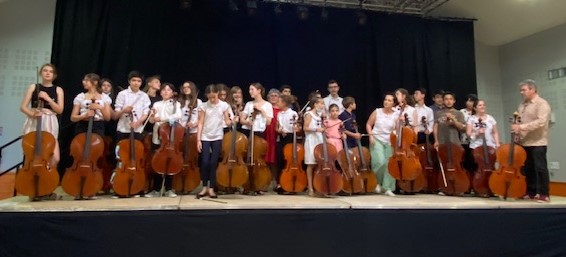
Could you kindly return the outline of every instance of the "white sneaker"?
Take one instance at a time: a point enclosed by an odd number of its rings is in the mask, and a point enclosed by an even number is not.
[[[383,192],[382,187],[379,185],[377,185],[375,189],[375,193],[379,194]]]
[[[396,196],[391,190],[387,190],[384,194],[387,196]]]
[[[173,190],[168,190],[165,194],[166,197],[170,197],[173,198],[177,197],[177,195],[174,191],[173,193]]]
[[[159,192],[158,192],[154,190],[152,191],[151,192],[144,195],[144,197],[149,198],[155,197],[159,197]]]

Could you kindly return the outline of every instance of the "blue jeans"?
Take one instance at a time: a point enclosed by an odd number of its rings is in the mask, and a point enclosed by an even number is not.
[[[201,162],[200,170],[202,182],[203,182],[203,186],[207,186],[210,181],[209,187],[215,187],[216,181],[216,171],[222,145],[222,140],[218,140],[216,141],[202,141]]]

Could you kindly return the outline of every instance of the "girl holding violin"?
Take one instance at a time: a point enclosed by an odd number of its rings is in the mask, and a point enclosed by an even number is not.
[[[395,91],[395,97],[398,103],[397,107],[400,112],[401,110],[400,116],[400,120],[405,124],[405,113],[409,119],[408,123],[413,131],[414,131],[415,135],[418,133],[418,116],[417,111],[414,107],[414,102],[413,98],[409,95],[407,90],[403,88],[400,88]]]
[[[282,189],[279,181],[281,172],[285,168],[285,164],[283,151],[283,147],[288,144],[293,144],[293,131],[298,132],[299,128],[297,123],[298,119],[298,115],[297,112],[291,109],[294,99],[289,95],[281,95],[281,99],[279,105],[280,110],[277,116],[277,131],[279,140],[277,142],[277,164],[278,162],[277,172],[274,176],[276,177],[277,185],[274,190],[279,193],[283,193],[283,189]]]
[[[313,185],[313,171],[317,164],[314,153],[314,150],[317,145],[323,143],[323,133],[325,129],[322,125],[322,117],[325,107],[324,100],[320,97],[314,97],[310,99],[310,105],[309,103],[310,110],[304,114],[304,120],[303,129],[305,133],[304,144],[305,153],[304,162],[307,166],[308,193],[311,197],[315,195]]]
[[[159,148],[162,139],[159,138],[159,128],[163,123],[169,122],[169,124],[173,124],[179,121],[182,117],[181,106],[179,102],[174,99],[176,89],[172,83],[164,83],[160,89],[161,101],[154,103],[153,108],[153,115],[149,118],[149,122],[153,123],[152,144],[152,149],[155,150]],[[165,175],[165,176],[154,174],[153,179],[153,191],[145,195],[145,197],[157,197],[162,188],[162,179],[165,179],[165,196],[170,197],[174,197],[178,196],[172,191],[172,181],[173,175]]]
[[[60,159],[60,149],[57,141],[59,130],[59,125],[57,115],[63,114],[64,104],[64,93],[61,87],[53,85],[53,81],[57,78],[57,70],[53,64],[43,64],[40,69],[39,74],[41,78],[41,84],[33,84],[29,86],[25,94],[20,107],[20,111],[26,115],[26,119],[23,128],[23,135],[27,134],[36,130],[37,116],[42,116],[42,130],[47,132],[53,135],[55,139],[55,147],[49,165],[55,169]],[[43,107],[39,109],[39,101],[43,101]]]
[[[340,131],[342,122],[338,117],[340,111],[339,106],[335,104],[331,104],[328,109],[329,111],[330,117],[324,121],[326,129],[327,142],[331,144],[336,148],[336,152],[340,152],[343,148],[342,137],[342,132]]]
[[[273,118],[273,107],[271,103],[263,99],[263,95],[265,94],[265,88],[259,83],[252,83],[249,88],[249,92],[250,96],[253,100],[246,103],[243,110],[240,114],[240,120],[242,124],[242,128],[249,131],[252,126],[253,126],[254,135],[255,134],[263,138],[265,137],[264,133],[268,125],[270,125]],[[248,118],[255,113],[255,116],[253,120],[253,124]]]
[[[376,188],[376,193],[381,193],[383,190],[387,196],[396,196],[393,192],[395,190],[396,180],[389,174],[388,167],[388,160],[392,155],[392,147],[390,141],[390,135],[395,129],[399,115],[399,111],[394,108],[396,99],[394,94],[386,92],[382,108],[376,108],[369,117],[366,126],[366,131],[371,131],[371,135],[369,137],[371,160],[371,168],[377,175],[379,183]]]
[[[218,198],[214,190],[216,184],[216,171],[222,145],[222,140],[224,135],[223,130],[223,124],[231,125],[232,121],[230,120],[231,114],[231,107],[225,102],[220,100],[218,96],[220,90],[216,85],[212,84],[206,87],[205,93],[208,100],[199,106],[197,137],[197,148],[201,155],[201,161],[200,170],[203,187],[196,197],[198,199],[208,195],[212,198]],[[236,123],[238,118],[234,117]]]
[[[182,117],[180,121],[181,125],[190,129],[190,133],[193,134],[197,132],[198,122],[198,107],[203,103],[198,97],[198,89],[196,86],[196,84],[190,81],[185,81],[181,88],[178,100],[181,106]],[[188,119],[190,115],[190,121]],[[191,112],[191,115],[188,113]]]
[[[71,121],[76,123],[75,134],[78,134],[87,132],[89,118],[94,117],[92,128],[92,132],[104,137],[105,129],[105,121],[111,120],[111,106],[112,101],[108,95],[102,93],[102,89],[100,83],[100,78],[97,74],[89,73],[84,76],[82,83],[85,91],[76,96],[73,101],[73,107],[70,119]]]

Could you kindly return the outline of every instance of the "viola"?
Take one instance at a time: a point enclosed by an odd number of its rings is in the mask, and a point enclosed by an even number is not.
[[[405,125],[399,123],[397,126],[396,133],[391,133],[390,138],[391,145],[393,146],[393,155],[389,158],[388,167],[390,175],[397,180],[408,180],[406,181],[414,180],[421,174],[421,166],[413,150],[413,143],[415,139],[415,133],[408,126],[408,116],[405,112],[404,116],[405,120]]]
[[[478,170],[474,174],[472,183],[474,191],[477,195],[484,197],[489,197],[491,193],[489,187],[489,178],[494,168],[496,157],[494,148],[487,145],[486,140],[485,134],[483,132],[479,135],[483,142],[481,147],[478,147],[473,150],[474,159],[478,165]],[[479,128],[485,128],[487,124],[485,124],[480,117],[477,124],[474,124]]]
[[[61,183],[64,191],[68,194],[80,199],[87,198],[95,195],[103,187],[103,181],[102,172],[98,166],[98,160],[102,157],[104,150],[104,142],[101,136],[92,133],[92,129],[94,117],[90,116],[88,123],[88,128],[86,133],[80,133],[73,138],[70,151],[74,161],[72,166],[66,170]],[[94,99],[90,101],[94,102]]]
[[[25,162],[21,169],[16,173],[15,182],[15,190],[19,193],[30,197],[35,200],[38,200],[38,197],[51,194],[58,187],[60,178],[57,169],[49,165],[52,156],[57,142],[54,136],[50,133],[42,130],[42,116],[36,116],[36,131],[30,132],[26,134],[22,137],[22,147],[25,157]],[[43,101],[38,99],[38,109],[40,112],[43,108]]]
[[[440,164],[443,171],[443,176],[438,176],[438,182],[440,191],[447,195],[462,195],[469,190],[470,185],[468,176],[461,166],[464,150],[460,144],[450,143],[449,134],[447,133],[444,135],[446,144],[439,144],[438,151],[438,157],[440,160]]]
[[[343,186],[342,190],[347,193],[351,195],[356,193],[367,192],[364,188],[364,177],[359,173],[357,169],[358,165],[358,160],[352,152],[351,154],[346,138],[344,137],[342,138],[343,144],[343,149],[338,153],[340,166],[343,172]]]
[[[267,141],[260,137],[255,135],[253,129],[253,122],[257,113],[255,110],[250,116],[252,124],[250,128],[248,139],[249,144],[247,153],[248,181],[244,185],[244,190],[254,193],[263,189],[267,187],[271,182],[272,177],[271,172],[265,161],[265,156],[267,152]]]
[[[370,161],[371,156],[368,148],[363,146],[360,139],[356,139],[356,147],[352,148],[352,152],[355,159],[359,160],[357,168],[358,172],[361,174],[363,181],[363,193],[370,193],[374,192],[376,187],[378,183],[377,177],[373,171],[369,168],[368,161]],[[359,133],[358,126],[357,122],[354,119],[353,124],[355,133]]]
[[[526,192],[527,187],[526,185],[525,176],[521,172],[521,168],[526,160],[526,151],[521,146],[516,144],[515,141],[517,136],[515,133],[511,133],[511,143],[502,145],[497,149],[496,156],[500,167],[497,171],[492,173],[489,179],[489,186],[492,192],[506,199],[509,197],[514,198],[521,198]],[[515,112],[512,120],[512,124],[520,124],[520,118],[517,112]]]
[[[183,163],[182,167],[181,172],[175,175],[173,179],[173,189],[177,192],[181,194],[188,194],[193,190],[200,185],[201,178],[200,177],[200,171],[198,165],[198,157],[197,140],[196,135],[190,133],[190,128],[187,127],[190,122],[193,108],[191,106],[185,115],[188,115],[187,125],[184,129],[184,134],[182,143],[179,149],[183,149]]]
[[[322,132],[323,143],[315,146],[314,153],[317,165],[313,178],[313,186],[316,191],[325,194],[337,194],[343,187],[343,183],[342,176],[335,166],[335,162],[338,156],[336,149],[333,145],[327,143],[326,137],[326,133]],[[324,123],[325,116],[321,117],[322,122],[318,123],[321,128]]]
[[[248,179],[248,172],[246,164],[244,163],[243,156],[247,149],[248,140],[245,135],[237,131],[237,123],[233,122],[230,132],[225,133],[222,142],[222,153],[223,159],[218,165],[216,172],[216,179],[218,184],[229,189],[233,187],[238,187],[243,185]]]
[[[146,185],[145,163],[144,159],[145,155],[145,148],[143,143],[135,139],[134,129],[130,127],[130,132],[129,139],[124,139],[118,142],[116,149],[116,156],[118,159],[118,163],[115,170],[115,174],[113,182],[113,190],[117,195],[122,196],[129,197],[143,191]],[[129,115],[132,122],[133,120],[133,115]]]
[[[307,175],[302,167],[302,163],[304,158],[304,148],[302,144],[297,143],[297,133],[295,127],[298,121],[296,116],[294,115],[291,121],[294,127],[293,132],[293,144],[286,144],[283,149],[284,157],[286,161],[287,165],[285,169],[281,174],[280,181],[281,187],[287,192],[302,192],[307,186]]]

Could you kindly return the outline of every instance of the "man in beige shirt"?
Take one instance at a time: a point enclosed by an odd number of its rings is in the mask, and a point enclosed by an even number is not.
[[[524,100],[518,107],[518,112],[521,118],[521,124],[516,124],[512,125],[512,131],[520,136],[520,144],[525,148],[527,155],[527,159],[522,170],[526,177],[527,187],[527,193],[523,199],[531,199],[540,202],[549,202],[549,175],[546,156],[548,141],[548,132],[551,109],[547,101],[540,97],[537,92],[536,83],[532,80],[525,80],[519,84],[521,93]]]

